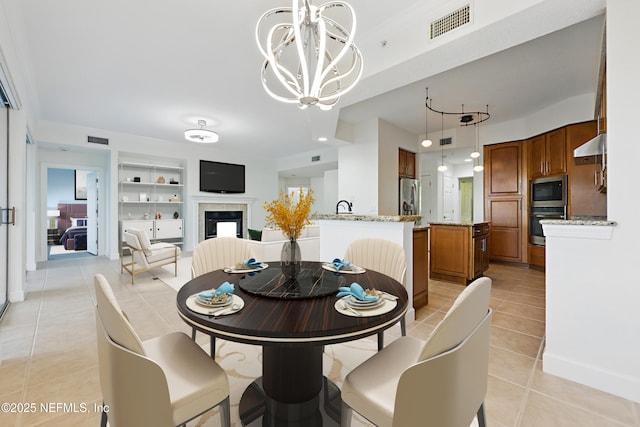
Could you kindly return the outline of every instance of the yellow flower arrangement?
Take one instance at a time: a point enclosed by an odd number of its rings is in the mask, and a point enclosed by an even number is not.
[[[309,190],[307,194],[304,194],[301,188],[299,199],[296,204],[294,197],[294,193],[288,194],[281,192],[278,199],[269,203],[265,202],[263,206],[268,212],[266,220],[268,226],[274,226],[280,229],[289,240],[297,240],[305,226],[311,224],[311,219],[315,214],[310,215],[311,204],[316,200],[313,197],[313,191]]]

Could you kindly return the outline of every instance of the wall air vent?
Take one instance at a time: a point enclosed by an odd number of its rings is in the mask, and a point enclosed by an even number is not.
[[[470,5],[467,5],[440,18],[434,21],[430,25],[430,39],[433,39],[461,26],[470,22]]]
[[[311,162],[315,162],[320,161],[321,158],[320,155],[315,155],[317,156],[312,156],[311,161]]]
[[[444,138],[440,139],[440,146],[451,145],[452,143],[452,137],[446,137],[448,138]]]
[[[96,137],[92,136],[88,136],[88,142],[91,143],[105,145],[109,145],[109,140],[106,138]]]

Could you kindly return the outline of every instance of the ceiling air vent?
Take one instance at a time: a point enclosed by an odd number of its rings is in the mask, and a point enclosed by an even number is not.
[[[312,156],[311,161],[312,162],[316,162],[321,160],[320,155],[315,155],[317,156]]]
[[[91,143],[99,144],[103,145],[107,145],[109,144],[109,140],[106,138],[96,137],[92,136],[88,136],[88,142]]]
[[[467,5],[459,9],[448,14],[441,18],[434,21],[430,24],[430,38],[433,39],[461,26],[470,22],[470,5]]]
[[[446,137],[448,138],[444,138],[440,139],[440,146],[451,145],[452,143],[452,137]]]

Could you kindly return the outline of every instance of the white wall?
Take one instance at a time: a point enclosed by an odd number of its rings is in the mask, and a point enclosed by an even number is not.
[[[324,172],[323,184],[324,186],[324,204],[322,210],[318,209],[318,212],[331,213],[335,212],[336,205],[339,200],[338,177],[338,169],[334,169],[332,170],[328,170]]]
[[[637,101],[640,97],[640,61],[637,56],[628,54],[633,50],[634,41],[640,39],[640,28],[635,21],[640,12],[640,2],[607,1],[607,68],[608,218],[617,222],[610,239],[596,239],[588,237],[585,232],[570,236],[548,237],[547,268],[547,341],[544,357],[544,369],[552,373],[635,401],[640,403],[640,312],[638,305],[640,298],[640,282],[637,265],[640,258],[637,188],[633,176],[640,154],[640,146],[638,142]]]
[[[155,140],[100,130],[42,122],[34,134],[35,141],[68,145],[72,151],[77,150],[81,152],[89,147],[94,150],[102,150],[109,153],[109,163],[106,167],[106,177],[107,199],[111,202],[105,215],[107,222],[107,247],[106,251],[111,258],[118,258],[118,193],[118,160],[121,155],[125,158],[133,156],[146,156],[154,158],[170,158],[185,165],[185,180],[183,216],[186,220],[193,217],[191,198],[197,196],[204,197],[215,195],[199,192],[199,159],[246,164],[246,193],[241,197],[252,199],[250,217],[252,221],[251,228],[261,228],[264,224],[265,212],[262,207],[265,201],[269,201],[278,197],[278,176],[274,160],[251,157],[244,153],[221,150],[209,145],[200,145],[184,141],[179,142]],[[196,243],[189,229],[198,225],[186,223],[186,229],[183,250],[191,251]],[[86,142],[87,135],[92,135],[109,138],[109,146],[98,146]],[[227,195],[215,194],[216,199],[234,198],[238,195]],[[69,158],[68,152],[65,158]]]
[[[338,149],[339,166],[338,173],[338,200],[343,199],[353,203],[353,212],[357,214],[369,214],[374,215],[378,214],[378,168],[372,166],[378,164],[378,120],[374,119],[354,126],[354,140],[353,144],[342,146]]]

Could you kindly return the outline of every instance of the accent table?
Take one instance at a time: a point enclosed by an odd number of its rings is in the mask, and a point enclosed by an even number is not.
[[[178,315],[190,326],[212,336],[243,343],[263,345],[263,376],[248,386],[241,399],[239,409],[242,425],[286,425],[290,426],[339,425],[341,400],[339,389],[322,374],[322,358],[325,345],[355,340],[375,334],[394,325],[405,315],[408,307],[408,295],[402,284],[383,274],[370,270],[360,274],[337,274],[323,269],[321,262],[303,262],[301,273],[295,281],[285,279],[276,263],[269,268],[253,275],[228,273],[218,270],[195,278],[185,284],[177,294]],[[387,313],[373,316],[350,316],[339,313],[334,307],[338,286],[349,286],[354,280],[366,288],[373,288],[398,296],[396,306]],[[187,298],[196,293],[216,287],[225,281],[235,284],[235,294],[243,299],[245,304],[242,310],[231,315],[215,317],[195,313],[186,306]]]

